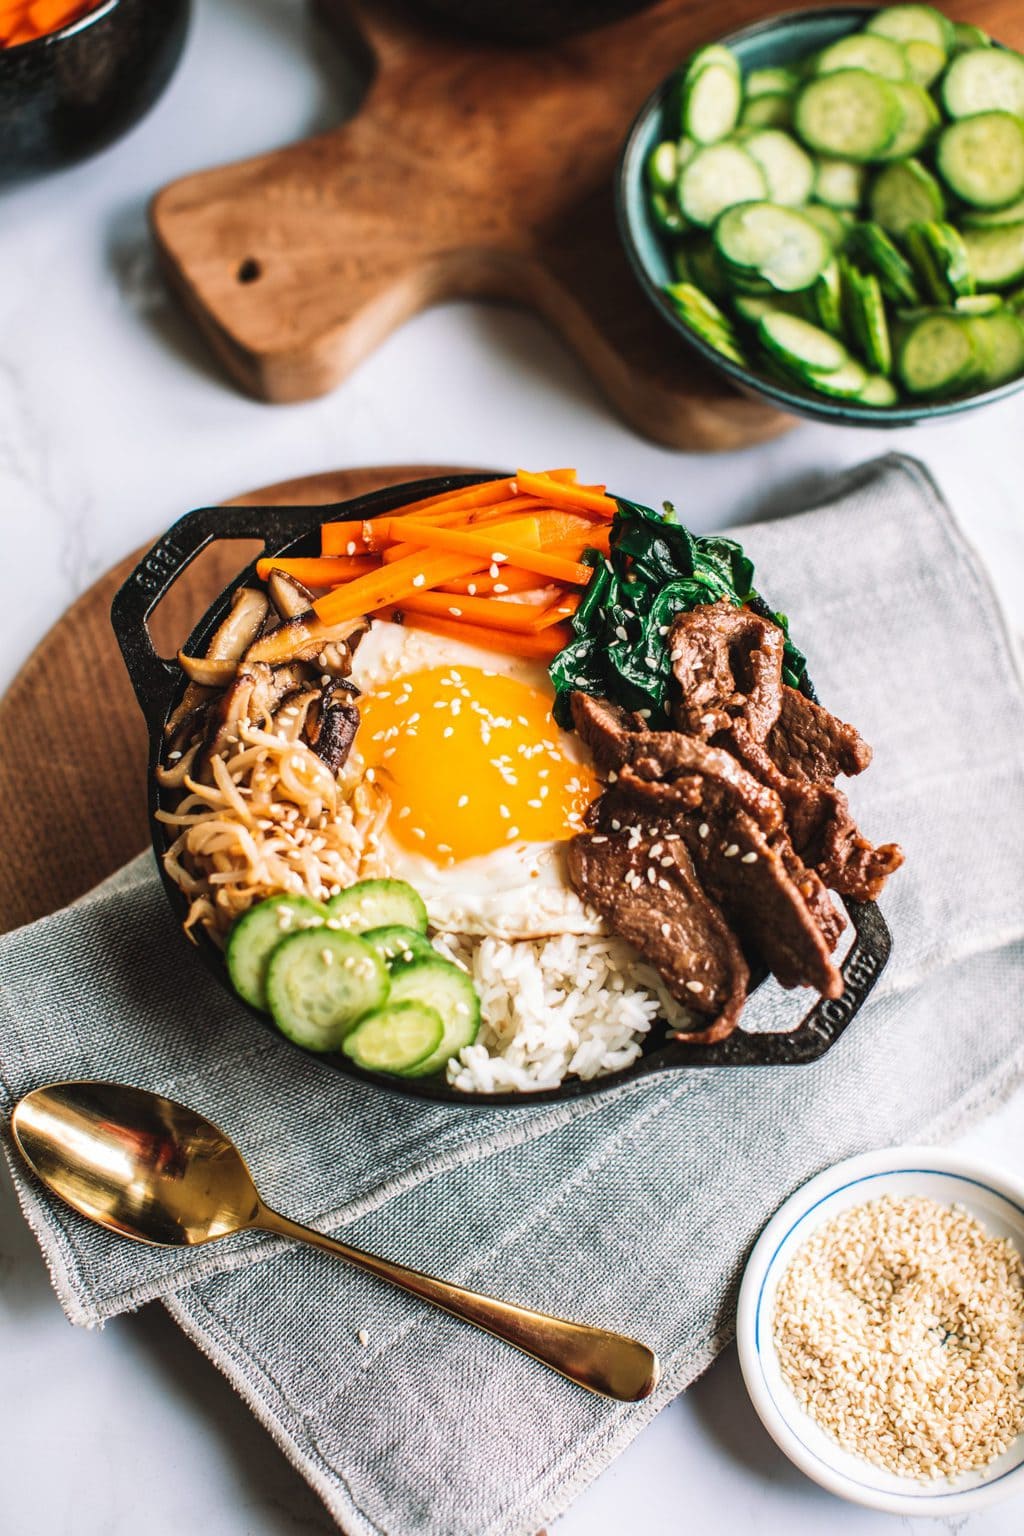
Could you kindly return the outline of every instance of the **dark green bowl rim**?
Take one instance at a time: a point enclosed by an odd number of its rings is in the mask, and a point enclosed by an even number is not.
[[[793,414],[835,424],[887,428],[954,416],[1006,398],[1024,388],[1024,375],[988,390],[943,401],[887,407],[867,407],[850,400],[839,401],[790,391],[771,380],[724,357],[686,325],[667,302],[656,282],[652,279],[633,234],[626,192],[636,174],[643,175],[643,166],[636,168],[640,145],[652,115],[661,112],[678,73],[679,64],[646,99],[630,127],[618,163],[615,181],[615,204],[618,232],[630,265],[642,288],[661,316],[705,362],[734,382],[743,393],[757,396]],[[796,24],[845,17],[854,25],[879,10],[879,6],[853,5],[781,12],[714,40],[727,48]]]

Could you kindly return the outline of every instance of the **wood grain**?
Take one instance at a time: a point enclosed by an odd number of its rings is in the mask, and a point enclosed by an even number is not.
[[[143,553],[139,550],[119,563],[81,596],[36,648],[0,702],[0,847],[0,933],[47,915],[85,892],[147,846],[149,838],[146,810],[147,735],[108,618],[113,595]],[[153,617],[152,636],[162,654],[172,655],[219,592],[251,560],[256,546],[239,541],[213,545],[191,565]],[[284,482],[234,498],[238,504],[317,505],[340,501],[421,476],[454,472],[451,466],[412,466],[352,468]]]
[[[338,128],[282,151],[181,179],[156,196],[152,225],[167,275],[228,371],[249,393],[274,402],[294,401],[327,392],[407,317],[440,300],[473,297],[510,300],[532,308],[563,335],[628,422],[645,436],[679,448],[725,450],[771,438],[792,420],[734,390],[685,349],[649,303],[630,272],[615,229],[612,187],[617,156],[629,123],[653,87],[694,47],[771,13],[764,0],[668,0],[610,26],[547,47],[503,48],[441,30],[393,0],[319,0],[319,7],[347,41],[373,59],[373,82],[356,116]],[[1023,0],[957,0],[956,17],[980,24],[1012,45],[1024,45]]]

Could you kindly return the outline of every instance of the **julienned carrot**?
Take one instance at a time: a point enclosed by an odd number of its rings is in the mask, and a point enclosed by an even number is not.
[[[364,542],[363,533],[364,523],[357,519],[336,522],[328,522],[321,525],[321,555],[325,557],[352,556],[369,553],[369,546]]]
[[[539,526],[536,517],[522,517],[515,520],[503,520],[483,525],[482,536],[489,539],[496,535],[513,540],[516,544],[535,549],[539,548],[541,543]],[[387,563],[407,556],[422,544],[406,537],[404,523],[399,521],[387,527],[382,526],[378,529],[376,537],[382,549],[382,559]],[[462,531],[477,531],[478,525],[473,526]],[[398,542],[388,544],[389,538],[395,538]]]
[[[367,573],[378,568],[378,562],[373,556],[335,557],[285,558],[267,557],[257,561],[257,574],[261,580],[266,580],[271,570],[276,569],[294,577],[308,587],[317,588],[328,588]]]
[[[501,567],[498,577],[492,577],[484,570],[440,584],[436,590],[459,594],[488,596],[492,594],[501,595],[542,589],[545,584],[544,578],[532,572],[518,571],[508,567]]]
[[[520,633],[532,632],[548,626],[540,622],[549,611],[550,603],[507,602],[500,598],[457,595],[435,591],[417,592],[402,598],[399,607],[405,612],[466,621],[474,625]],[[550,622],[557,622],[559,617],[566,617],[573,611],[570,607],[564,615],[557,615]]]
[[[519,470],[515,478],[517,487],[521,492],[545,499],[552,505],[570,510],[588,511],[610,519],[618,509],[614,499],[604,494],[599,494],[575,485],[568,485],[541,474],[536,474]]]
[[[530,625],[531,632],[539,633],[564,620],[568,620],[575,612],[581,600],[579,593],[563,593],[560,597],[542,608],[533,618]]]
[[[313,603],[314,610],[325,623],[336,624],[384,606],[396,606],[407,594],[434,589],[441,581],[468,574],[480,567],[479,557],[455,552],[433,554],[423,549],[403,560],[387,565],[335,588]]]
[[[426,509],[440,509],[443,505],[447,511],[487,505],[496,500],[513,495],[514,477],[504,477],[459,488],[405,504],[388,515],[410,515]]]
[[[594,530],[603,531],[603,525],[596,525],[593,519],[576,513],[562,510],[547,510],[538,514],[541,542],[545,548],[574,539],[581,540],[592,539]]]
[[[409,613],[406,622],[408,627],[420,629],[490,650],[512,655],[551,661],[572,638],[568,625],[557,625],[538,634],[499,631],[449,618],[445,619],[430,615]],[[384,618],[390,617],[386,610],[375,615]]]
[[[481,557],[487,565],[511,565],[518,569],[534,571],[567,585],[587,585],[592,575],[591,567],[539,550],[531,549],[511,539],[502,525],[493,525],[478,533],[436,527],[420,523],[411,518],[398,521],[401,539],[423,546]]]

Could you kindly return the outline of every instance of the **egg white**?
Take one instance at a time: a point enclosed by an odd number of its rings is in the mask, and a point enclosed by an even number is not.
[[[419,891],[426,905],[431,925],[437,931],[510,940],[539,938],[560,933],[589,934],[603,932],[603,924],[594,910],[582,902],[568,883],[565,866],[566,842],[517,841],[446,867],[401,845],[391,834],[386,823],[377,832],[376,864],[382,874],[407,881]],[[509,677],[548,695],[552,687],[543,662],[484,650],[453,639],[376,620],[355,654],[351,678],[362,693],[370,694],[402,676],[440,666],[475,668]],[[576,735],[562,732],[558,740],[566,761],[584,763],[585,751]],[[348,772],[353,787],[365,775],[357,734]]]

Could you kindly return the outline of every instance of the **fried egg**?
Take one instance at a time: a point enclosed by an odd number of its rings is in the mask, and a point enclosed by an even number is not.
[[[377,832],[380,871],[413,884],[424,898],[432,926],[447,932],[513,939],[601,931],[601,922],[567,884],[564,851],[601,786],[576,735],[560,730],[552,718],[553,690],[543,663],[485,651],[453,639],[377,620],[356,653],[351,680],[360,688],[360,725],[351,761],[354,777],[372,782],[390,802],[384,826]]]

